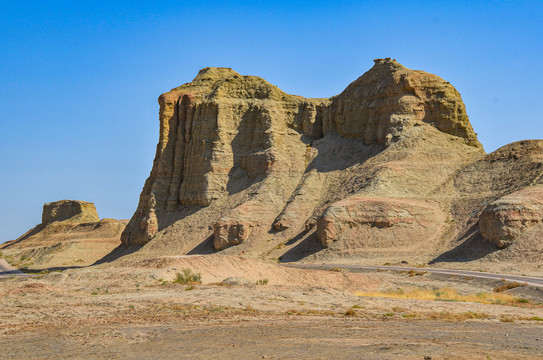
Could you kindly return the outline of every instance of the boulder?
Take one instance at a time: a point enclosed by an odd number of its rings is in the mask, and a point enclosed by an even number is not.
[[[491,203],[484,209],[479,218],[479,226],[482,237],[502,248],[507,247],[519,239],[527,230],[543,221],[543,185],[531,186],[502,197]]]
[[[360,249],[367,247],[389,247],[407,245],[411,245],[418,242],[422,239],[427,240],[440,235],[444,217],[438,204],[432,201],[394,198],[385,198],[362,196],[352,196],[337,202],[329,206],[317,221],[317,236],[323,247],[328,248],[335,242],[339,240],[355,245]]]

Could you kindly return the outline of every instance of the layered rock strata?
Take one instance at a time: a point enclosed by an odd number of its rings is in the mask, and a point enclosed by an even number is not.
[[[471,126],[460,94],[449,82],[426,72],[408,69],[391,59],[376,59],[373,67],[336,96],[326,99],[310,99],[287,94],[259,77],[241,75],[228,68],[204,68],[193,81],[159,96],[160,137],[152,170],[141,194],[138,207],[122,236],[124,245],[147,245],[145,251],[160,253],[205,253],[212,250],[239,251],[258,255],[297,258],[315,252],[315,244],[320,243],[322,253],[356,255],[393,250],[398,254],[437,252],[466,237],[485,205],[504,195],[540,181],[543,173],[543,148],[538,141],[511,145],[486,156]],[[510,178],[516,170],[525,174],[521,182]]]
[[[543,184],[523,189],[502,197],[488,205],[483,211],[479,219],[480,230],[483,237],[487,240],[494,243],[501,248],[508,246],[520,238],[526,231],[534,226],[543,222]]]
[[[460,95],[449,83],[434,75],[419,71],[410,70],[390,59],[376,60],[373,68],[350,85],[338,96],[328,99],[309,99],[287,94],[260,78],[240,75],[231,69],[219,68],[204,68],[193,81],[160,96],[160,137],[153,169],[141,195],[138,209],[123,235],[123,242],[128,245],[146,243],[160,231],[176,220],[175,213],[205,207],[224,198],[245,190],[251,185],[275,179],[287,179],[288,185],[275,180],[275,188],[266,194],[261,190],[249,200],[258,202],[269,216],[237,216],[241,211],[234,206],[214,224],[215,244],[218,249],[244,240],[255,222],[260,223],[269,218],[275,220],[275,229],[281,230],[296,225],[292,218],[298,217],[296,206],[302,206],[309,217],[321,201],[312,195],[303,201],[304,188],[324,191],[319,171],[304,175],[318,153],[310,144],[316,140],[332,136],[359,141],[358,147],[375,147],[368,152],[379,151],[398,141],[406,130],[415,126],[430,126],[460,139],[462,143],[477,149],[481,148],[470,125]]]

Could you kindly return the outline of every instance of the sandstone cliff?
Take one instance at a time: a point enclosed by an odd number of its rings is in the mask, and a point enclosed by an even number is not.
[[[204,253],[222,250],[227,253],[243,253],[286,261],[340,256],[373,257],[379,255],[400,257],[414,254],[431,258],[456,247],[470,237],[484,207],[501,196],[543,180],[542,146],[538,141],[512,145],[487,156],[471,127],[461,96],[451,84],[435,75],[408,69],[391,59],[377,59],[373,67],[338,95],[328,99],[309,99],[287,94],[259,77],[240,75],[229,68],[204,68],[194,80],[160,96],[160,137],[152,170],[141,194],[138,208],[121,237],[125,245],[147,245],[144,251],[156,253]],[[523,180],[514,179],[514,169],[523,170]],[[534,157],[514,156],[532,151]]]

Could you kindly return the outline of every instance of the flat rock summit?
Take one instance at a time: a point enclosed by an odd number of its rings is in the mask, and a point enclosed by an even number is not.
[[[288,94],[259,77],[243,76],[228,68],[203,68],[193,80],[160,96],[160,137],[151,173],[144,186],[137,210],[121,236],[124,246],[144,245],[143,254],[204,254],[218,251],[286,261],[344,258],[397,260],[408,257],[429,261],[463,261],[482,257],[507,258],[522,253],[524,258],[537,255],[541,236],[543,169],[543,140],[528,140],[507,145],[487,155],[471,126],[460,93],[448,82],[435,75],[406,68],[393,59],[376,59],[372,68],[349,85],[341,94],[328,98],[306,98]]]
[[[43,204],[42,222],[15,240],[0,244],[0,249],[10,255],[6,257],[13,263],[17,262],[19,267],[50,268],[90,265],[108,254],[120,244],[120,236],[126,225],[126,220],[122,221],[109,218],[100,219],[94,204],[90,202],[74,200],[61,200]]]

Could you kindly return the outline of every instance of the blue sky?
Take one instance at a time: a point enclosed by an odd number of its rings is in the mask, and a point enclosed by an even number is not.
[[[230,67],[242,74],[261,76],[287,92],[308,97],[328,97],[336,94],[373,65],[373,58],[392,57],[407,67],[434,73],[451,82],[461,93],[473,126],[488,153],[518,139],[543,138],[543,25],[543,1],[269,1],[22,1],[0,1],[0,242],[16,238],[41,221],[42,203],[64,199],[77,199],[95,202],[100,217],[130,218],[135,210],[140,192],[151,168],[158,136],[158,95],[191,80],[201,68],[209,66]]]

